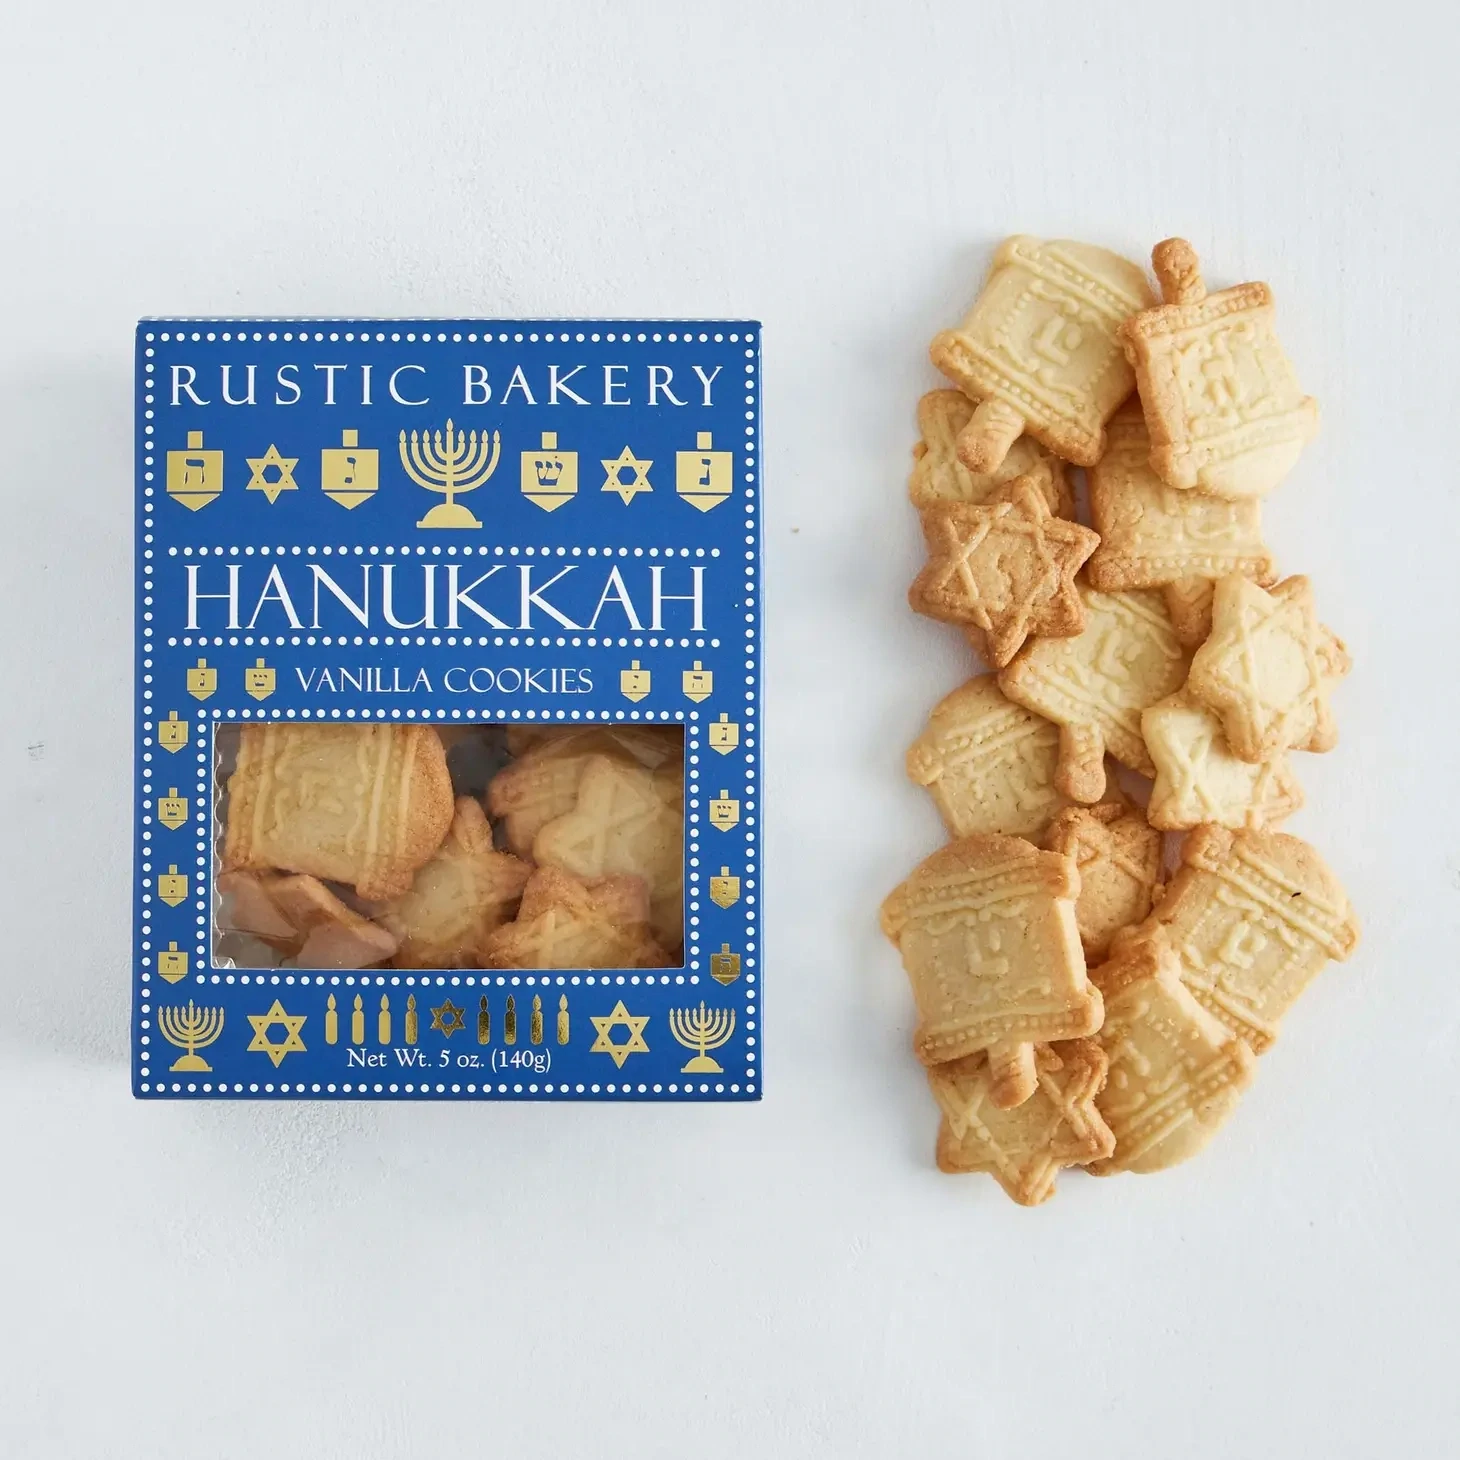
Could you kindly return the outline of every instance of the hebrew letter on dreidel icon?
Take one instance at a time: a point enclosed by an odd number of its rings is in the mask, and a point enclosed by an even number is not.
[[[342,446],[321,449],[321,486],[326,496],[347,509],[353,509],[372,497],[378,489],[379,453],[376,449],[359,447],[359,431],[349,429],[342,431]]]
[[[200,701],[206,700],[217,690],[217,669],[207,665],[206,660],[200,658],[195,667],[186,670],[186,686],[188,693]]]
[[[730,451],[712,451],[712,432],[702,431],[696,435],[696,450],[676,453],[676,491],[683,499],[702,511],[710,511],[730,494],[733,471],[733,457]]]
[[[187,434],[187,449],[168,451],[166,466],[166,491],[169,496],[191,510],[199,510],[215,499],[221,492],[223,483],[223,451],[203,449],[203,432],[190,430]]]
[[[578,453],[558,451],[557,432],[541,432],[541,449],[521,452],[520,483],[523,496],[544,510],[551,512],[569,500],[578,492]]]

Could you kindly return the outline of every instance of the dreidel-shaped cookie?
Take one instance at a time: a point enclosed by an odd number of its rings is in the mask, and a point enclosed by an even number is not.
[[[1026,432],[1062,458],[1088,468],[1100,459],[1104,446],[1104,424],[1130,392],[1135,381],[1116,332],[1127,319],[1155,302],[1145,276],[1138,265],[1106,250],[1080,243],[1016,236],[1000,246],[980,296],[961,325],[936,336],[929,351],[934,365],[979,404],[959,438],[958,455],[971,472],[995,472],[1016,439]]]
[[[1151,255],[1165,303],[1136,315],[1121,327],[1125,350],[1134,370],[1152,442],[1151,465],[1163,480],[1177,489],[1195,489],[1229,498],[1259,497],[1282,481],[1317,428],[1317,403],[1303,394],[1275,332],[1275,309],[1268,285],[1252,281],[1208,295],[1193,247],[1183,239],[1173,237],[1158,244]]]
[[[1073,857],[1038,850],[1022,838],[976,834],[956,841],[924,860],[882,904],[882,929],[899,948],[920,1014],[913,1047],[922,1063],[933,1066],[986,1050],[991,1073],[992,1102],[1002,1110],[1020,1104],[1034,1091],[1036,1079],[1035,1043],[1084,1036],[1099,1028],[1103,1011],[1100,993],[1089,982],[1074,909],[1081,881]]]

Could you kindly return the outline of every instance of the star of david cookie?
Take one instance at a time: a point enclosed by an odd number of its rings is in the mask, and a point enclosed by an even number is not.
[[[224,871],[282,869],[353,885],[362,899],[391,898],[408,890],[415,872],[433,855],[450,825],[454,799],[444,751],[434,728],[423,725],[322,725],[272,724],[241,726],[236,767],[228,783],[228,805],[222,859]]]
[[[1124,321],[1120,333],[1137,382],[1152,443],[1151,466],[1169,486],[1236,498],[1262,496],[1283,479],[1317,429],[1317,402],[1303,395],[1276,334],[1273,298],[1266,283],[1247,283],[1208,295],[1194,250],[1186,241],[1175,237],[1156,245],[1151,259],[1166,302]]]
[[[928,1080],[942,1115],[936,1150],[938,1168],[949,1173],[985,1172],[991,1175],[1014,1201],[1028,1207],[1051,1197],[1060,1169],[1110,1157],[1116,1140],[1097,1108],[1097,1096],[1106,1078],[1107,1058],[1094,1040],[1082,1039],[1033,1046],[1037,1085],[1030,1098],[1015,1108],[1000,1108],[993,1098],[993,1080],[987,1056],[979,1053],[928,1069]]]
[[[1073,907],[1080,882],[1072,860],[1012,837],[979,835],[956,841],[924,860],[882,904],[882,930],[899,948],[920,1015],[913,1048],[924,1065],[941,1064],[981,1050],[989,1051],[993,1099],[1003,1107],[1020,1103],[1034,1088],[1033,1043],[1088,1035],[1100,1026],[1100,997],[1088,980]]]
[[[1091,467],[1104,449],[1103,424],[1130,393],[1135,381],[1117,332],[1126,320],[1155,301],[1140,267],[1106,250],[1079,243],[1012,237],[999,248],[979,297],[961,325],[937,336],[929,349],[933,364],[978,405],[959,438],[959,455],[972,472],[995,472],[1018,437],[1026,432],[1068,462]]]
[[[1337,731],[1328,702],[1331,691],[1348,672],[1351,662],[1344,644],[1316,619],[1309,581],[1302,577],[1289,577],[1268,592],[1242,577],[1222,578],[1214,591],[1212,633],[1193,658],[1186,691],[1219,715],[1233,754],[1251,762],[1270,760],[1286,749],[1327,751],[1337,743]]]
[[[375,910],[375,918],[401,942],[394,961],[399,968],[458,968],[475,966],[477,951],[486,934],[511,917],[532,869],[524,860],[494,849],[491,828],[477,800],[458,796],[449,832],[434,857],[419,870],[409,891]]]
[[[525,887],[516,919],[489,932],[481,945],[481,967],[506,969],[639,968],[672,966],[673,960],[654,940],[648,926],[649,906],[647,891],[641,878],[620,875],[587,882],[553,866],[534,870]]]
[[[1215,714],[1183,692],[1149,707],[1142,715],[1142,732],[1157,772],[1146,812],[1150,825],[1168,831],[1188,829],[1207,822],[1236,829],[1273,827],[1303,804],[1302,791],[1283,754],[1256,764],[1233,756]]]
[[[987,832],[1037,838],[1066,802],[1053,783],[1058,760],[1059,730],[1052,722],[1006,699],[992,674],[969,680],[942,700],[930,714],[927,728],[906,754],[907,773],[914,782],[928,787],[951,837]]]
[[[1047,849],[1074,859],[1079,875],[1079,892],[1075,909],[1076,921],[1087,961],[1105,957],[1115,932],[1147,917],[1162,870],[1162,838],[1139,810],[1111,802],[1089,807],[1070,807],[1056,816],[1044,840]]]
[[[1097,1037],[1109,1060],[1109,1075],[1095,1103],[1115,1137],[1114,1152],[1089,1164],[1090,1171],[1101,1176],[1125,1171],[1147,1173],[1169,1168],[1199,1153],[1229,1116],[1253,1078],[1257,1061],[1248,1045],[1205,1011],[1181,982],[1179,961],[1162,933],[1135,943],[1121,956],[1091,972],[1105,999],[1105,1021]]]
[[[682,757],[682,739],[676,732],[648,727],[592,727],[563,729],[510,726],[507,744],[518,759],[494,775],[487,789],[487,808],[493,818],[504,823],[508,848],[520,857],[531,857],[535,837],[548,822],[573,810],[583,770],[592,756],[605,756],[652,769]]]
[[[943,389],[927,393],[919,400],[917,414],[921,438],[914,448],[914,466],[909,482],[909,496],[915,507],[924,509],[952,502],[985,503],[1002,495],[1002,488],[1019,477],[1028,476],[1035,481],[1051,514],[1073,519],[1074,502],[1063,463],[1030,436],[1019,436],[995,471],[984,473],[971,472],[957,456],[957,440],[973,415],[976,404],[960,391]]]
[[[1261,505],[1255,500],[1234,501],[1195,491],[1180,491],[1166,485],[1149,465],[1150,441],[1139,402],[1132,400],[1108,423],[1106,452],[1089,473],[1091,513],[1101,543],[1087,565],[1087,581],[1101,591],[1160,588],[1165,590],[1168,612],[1181,643],[1194,647],[1207,637],[1213,582],[1236,573],[1266,585],[1274,580],[1273,560],[1261,537]]]
[[[1040,638],[1029,644],[997,678],[1005,696],[1061,725],[1060,760],[1055,786],[1072,800],[1092,804],[1101,799],[1106,782],[1103,758],[1107,752],[1122,764],[1147,776],[1155,771],[1141,734],[1140,717],[1144,709],[1178,689],[1186,678],[1187,656],[1175,635],[1161,598],[1150,591],[1107,594],[1081,587],[1087,627],[1075,638]]]
[[[1021,477],[1007,487],[1008,499],[984,504],[948,503],[923,512],[923,525],[931,556],[908,593],[912,608],[941,621],[975,626],[986,635],[988,660],[996,667],[1005,666],[1030,635],[1078,635],[1085,622],[1073,576],[1099,544],[1098,535],[1081,525],[1052,517],[1034,481]]]
[[[683,787],[677,767],[656,772],[606,756],[593,756],[585,763],[572,810],[545,825],[533,842],[533,858],[539,865],[560,867],[582,878],[597,879],[617,873],[642,877],[650,898],[650,922],[656,937],[667,946],[676,946],[683,937]]]
[[[1202,826],[1188,836],[1182,850],[1182,865],[1146,922],[1116,938],[1115,953],[1123,954],[1131,944],[1163,928],[1180,963],[1180,978],[1199,1004],[1260,1055],[1277,1035],[1279,1021],[1327,961],[1347,959],[1357,945],[1360,928],[1340,884],[1312,847],[1290,835]]]

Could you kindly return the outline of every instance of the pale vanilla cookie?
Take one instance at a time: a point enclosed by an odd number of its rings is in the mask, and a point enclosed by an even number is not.
[[[683,784],[678,764],[655,771],[609,756],[593,756],[585,763],[572,810],[544,825],[533,842],[532,857],[539,865],[559,867],[581,878],[596,879],[618,873],[642,877],[650,898],[650,923],[656,937],[667,946],[679,945],[683,937]]]
[[[293,924],[302,940],[292,961],[297,968],[352,969],[371,967],[389,960],[397,951],[397,939],[391,933],[347,906],[317,879],[308,875],[290,875],[268,881],[268,892],[284,917]]]
[[[1065,460],[1086,467],[1097,462],[1104,448],[1103,424],[1133,389],[1134,380],[1117,332],[1124,321],[1155,301],[1142,268],[1106,250],[1079,243],[1016,236],[1001,244],[979,297],[959,327],[937,335],[929,350],[934,365],[978,404],[958,442],[959,457],[973,472],[994,472],[1015,442],[1025,431]]]
[[[1139,941],[1091,974],[1105,997],[1105,1021],[1097,1037],[1109,1060],[1109,1074],[1095,1105],[1115,1136],[1114,1153],[1089,1164],[1094,1174],[1148,1173],[1169,1168],[1198,1153],[1226,1120],[1253,1079],[1257,1060],[1248,1045],[1201,1007],[1180,980],[1180,964],[1163,933]]]
[[[1168,485],[1234,498],[1263,496],[1283,479],[1317,429],[1318,404],[1303,394],[1275,332],[1275,313],[1271,292],[1265,283],[1246,283],[1208,295],[1193,247],[1183,239],[1171,238],[1157,245],[1151,257],[1165,302],[1124,322],[1120,334],[1136,377],[1152,442],[1151,465]]]
[[[1328,751],[1337,743],[1337,731],[1328,702],[1331,691],[1349,671],[1352,662],[1342,641],[1316,619],[1309,579],[1290,576],[1269,592],[1241,577],[1222,578],[1215,589],[1211,635],[1194,656],[1187,684],[1187,694],[1211,708],[1221,719],[1231,750],[1240,759],[1256,762],[1270,760],[1286,749]]]
[[[633,726],[619,727],[600,726],[535,730],[531,727],[513,727],[508,731],[508,747],[519,746],[518,759],[493,776],[486,793],[487,808],[493,818],[504,823],[508,848],[519,856],[530,857],[536,836],[548,822],[573,810],[583,770],[593,756],[606,756],[652,769],[682,760],[682,735],[666,728]]]
[[[1007,499],[983,504],[947,503],[927,510],[921,515],[930,557],[908,592],[914,610],[946,622],[977,627],[986,635],[987,657],[995,667],[1005,666],[1030,635],[1075,635],[1084,627],[1084,615],[1073,577],[1100,542],[1098,535],[1088,528],[1051,515],[1035,482],[1026,476],[1006,486]]]
[[[444,750],[435,729],[425,725],[333,725],[270,724],[241,726],[235,769],[228,783],[228,809],[222,857],[223,870],[279,868],[353,885],[362,898],[376,901],[406,892],[417,869],[432,857],[451,823],[453,796]]]
[[[1080,591],[1086,614],[1086,629],[1076,638],[1042,638],[1030,643],[997,678],[1004,695],[1061,725],[1060,763],[1054,782],[1069,799],[1092,805],[1101,799],[1107,782],[1103,760],[1107,752],[1121,764],[1148,776],[1155,771],[1141,734],[1140,715],[1145,708],[1177,690],[1186,678],[1187,656],[1175,635],[1161,598],[1152,592],[1101,593],[1083,586]]]
[[[1161,878],[1163,845],[1161,833],[1150,826],[1140,810],[1109,802],[1094,806],[1067,808],[1056,816],[1043,841],[1047,849],[1072,858],[1079,872],[1079,892],[1074,913],[1087,962],[1105,957],[1115,932],[1145,918],[1151,910],[1154,893]]]
[[[913,450],[915,464],[909,482],[909,497],[919,510],[951,502],[983,503],[1003,494],[1000,489],[1017,478],[1028,475],[1036,482],[1052,515],[1074,518],[1074,501],[1063,463],[1029,435],[1015,439],[1003,461],[991,473],[972,473],[957,456],[957,439],[973,415],[976,404],[960,391],[943,389],[926,393],[918,403],[917,414],[921,438]]]
[[[1108,424],[1106,452],[1089,473],[1091,514],[1101,543],[1087,565],[1087,581],[1101,591],[1162,588],[1177,637],[1192,648],[1204,639],[1209,628],[1213,581],[1238,573],[1266,585],[1274,580],[1274,563],[1261,535],[1261,506],[1256,500],[1234,501],[1195,491],[1180,491],[1167,486],[1149,465],[1150,442],[1139,401],[1133,399],[1118,411]]]
[[[555,867],[542,867],[532,873],[523,892],[516,919],[489,932],[481,944],[481,966],[486,968],[555,969],[641,968],[674,966],[669,954],[655,942],[648,925],[649,899],[642,878],[620,875],[587,882]]]
[[[476,799],[464,796],[456,799],[454,817],[445,839],[433,858],[417,873],[410,891],[376,909],[374,917],[400,941],[394,964],[400,968],[462,968],[475,966],[478,949],[485,936],[512,916],[532,868],[518,857],[494,849],[490,824]]]
[[[1073,908],[1080,882],[1072,860],[1011,836],[975,835],[956,841],[925,859],[881,905],[882,930],[899,948],[920,1014],[913,1045],[920,1061],[931,1066],[988,1049],[995,1102],[1006,1108],[1028,1097],[1034,1086],[1033,1042],[1085,1036],[1099,1027],[1102,1011],[1098,992],[1089,984]]]
[[[1029,1099],[1013,1109],[1002,1108],[993,1100],[993,1077],[986,1054],[975,1054],[929,1068],[927,1077],[942,1114],[936,1152],[938,1168],[949,1173],[986,1172],[1020,1205],[1037,1205],[1052,1195],[1060,1168],[1107,1159],[1115,1148],[1115,1137],[1101,1116],[1096,1102],[1107,1073],[1107,1060],[1096,1041],[1080,1039],[1033,1046],[1037,1084]]]
[[[1168,831],[1188,829],[1207,822],[1236,829],[1273,827],[1303,804],[1303,794],[1284,753],[1259,764],[1241,760],[1231,753],[1217,716],[1183,691],[1143,711],[1141,731],[1157,771],[1146,814],[1151,826]]]
[[[1038,837],[1066,802],[1054,785],[1060,731],[1052,722],[1009,701],[999,689],[995,675],[973,678],[941,700],[929,716],[927,727],[906,753],[908,777],[929,789],[950,836],[956,838],[976,833]]]
[[[1120,935],[1115,944],[1116,954],[1163,928],[1179,960],[1182,980],[1199,1003],[1260,1054],[1278,1033],[1278,1023],[1326,961],[1347,959],[1357,945],[1360,927],[1340,884],[1312,847],[1290,835],[1202,826],[1190,833],[1182,849],[1182,865],[1146,922]]]

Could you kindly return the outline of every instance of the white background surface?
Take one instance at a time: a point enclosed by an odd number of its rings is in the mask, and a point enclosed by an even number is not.
[[[1460,625],[1455,434],[1457,20],[1450,6],[899,4],[293,4],[16,4],[0,36],[0,414],[5,527],[0,532],[0,878],[7,929],[0,990],[0,1456],[11,1457],[839,1456],[1437,1456],[1455,1453],[1457,915],[1460,899],[1453,634]],[[765,320],[768,563],[768,1098],[757,1108],[136,1105],[127,1078],[131,652],[131,328],[140,313],[749,315]],[[934,1110],[908,1050],[911,1005],[897,960],[875,931],[876,901],[940,836],[930,803],[901,776],[902,748],[968,665],[956,637],[904,607],[919,551],[904,488],[928,338],[963,312],[997,239],[1012,231],[1089,239],[1138,257],[1173,231],[1195,241],[1213,284],[1267,278],[1302,382],[1323,403],[1323,432],[1267,507],[1267,533],[1284,571],[1307,571],[1358,666],[1336,699],[1343,741],[1333,755],[1296,758],[1310,804],[1290,825],[1330,859],[1366,922],[1359,955],[1324,973],[1290,1018],[1239,1113],[1203,1158],[1163,1176],[1102,1183],[1071,1173],[1045,1208],[1018,1210],[989,1182],[933,1170]]]

